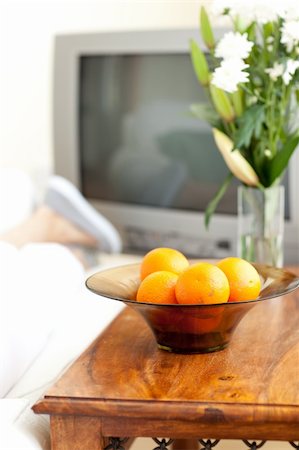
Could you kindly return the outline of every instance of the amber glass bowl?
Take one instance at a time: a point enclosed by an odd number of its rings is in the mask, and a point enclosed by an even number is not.
[[[88,278],[86,282],[87,288],[98,295],[123,302],[140,313],[150,327],[156,339],[159,348],[176,353],[204,353],[222,350],[228,345],[232,335],[240,321],[249,310],[258,304],[269,299],[282,296],[296,289],[299,285],[299,277],[285,270],[258,264],[254,264],[262,280],[262,288],[259,298],[255,300],[206,305],[191,305],[143,303],[135,300],[138,287],[140,283],[139,272],[140,264],[130,264],[98,272]]]

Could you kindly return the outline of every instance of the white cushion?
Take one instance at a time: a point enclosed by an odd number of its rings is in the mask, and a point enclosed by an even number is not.
[[[0,434],[0,448],[4,450],[28,450],[50,450],[49,423],[48,416],[35,415],[30,408],[68,367],[101,332],[120,311],[123,307],[122,303],[96,296],[88,291],[82,285],[76,295],[72,297],[73,307],[69,309],[67,316],[62,317],[60,322],[53,332],[44,348],[32,365],[8,393],[8,398],[26,398],[28,404],[15,421]]]
[[[33,210],[36,198],[35,189],[34,185],[29,175],[25,172],[16,168],[0,168],[0,215],[1,219],[0,224],[0,233],[2,233],[9,230],[29,217]]]
[[[0,284],[0,397],[5,396],[42,350],[46,343],[50,334],[66,312],[72,307],[72,299],[76,291],[84,282],[84,273],[81,265],[65,247],[55,244],[30,244],[18,251],[13,246],[0,241],[0,271],[1,275]]]
[[[1,425],[0,442],[0,448],[3,450],[50,450],[50,444],[49,419],[43,416],[36,417],[30,409],[29,406],[29,401],[25,399],[0,399],[0,421]]]
[[[7,402],[14,404],[17,412],[8,414],[6,423],[0,433],[0,448],[4,450],[50,450],[49,418],[45,415],[35,415],[31,409],[32,406],[67,368],[102,331],[120,311],[124,307],[121,302],[113,301],[93,294],[85,288],[84,280],[89,274],[81,274],[81,266],[79,273],[74,270],[66,271],[66,265],[68,258],[61,252],[61,260],[58,269],[64,274],[61,278],[63,282],[67,281],[59,295],[51,300],[51,286],[44,297],[38,297],[44,299],[43,318],[42,322],[45,327],[47,314],[56,324],[30,366],[9,391],[6,399],[0,400],[0,410],[2,401],[4,414],[13,408]],[[114,265],[113,261],[103,255],[101,267],[92,269],[89,273]],[[38,329],[33,327],[32,342],[39,341],[33,333]],[[49,285],[51,278],[48,271],[44,271]],[[55,314],[53,315],[47,309],[47,301]],[[116,265],[128,262],[127,260],[117,260]],[[51,259],[51,252],[55,250],[49,248],[48,258]],[[32,251],[38,253],[39,249],[35,247]],[[34,313],[29,320],[35,321]],[[42,330],[38,330],[38,337]],[[70,284],[74,288],[70,290]],[[14,252],[10,247],[9,251]]]

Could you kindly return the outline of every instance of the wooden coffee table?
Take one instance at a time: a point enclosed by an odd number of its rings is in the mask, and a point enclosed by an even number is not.
[[[269,300],[257,306],[247,314],[238,327],[228,348],[222,351],[210,354],[188,355],[172,354],[158,349],[155,340],[146,324],[134,311],[127,307],[75,362],[58,381],[33,408],[36,413],[51,415],[51,429],[52,449],[59,450],[82,449],[86,450],[115,449],[127,447],[122,438],[165,436],[165,440],[153,443],[153,448],[166,449],[170,444],[166,437],[174,438],[265,440],[278,440],[293,441],[292,445],[299,450],[295,441],[299,441],[299,292],[295,291],[284,298]],[[206,439],[201,445],[207,449],[216,443]],[[255,450],[257,444],[247,441],[247,446]]]

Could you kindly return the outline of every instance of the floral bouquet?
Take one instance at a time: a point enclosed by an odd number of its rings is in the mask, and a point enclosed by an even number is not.
[[[190,44],[193,67],[200,84],[205,87],[209,102],[202,104],[191,105],[191,109],[194,115],[209,122],[212,127],[215,141],[230,171],[217,193],[206,209],[205,222],[207,227],[211,217],[231,180],[235,176],[246,186],[256,187],[261,191],[280,183],[290,158],[299,143],[299,119],[298,112],[299,88],[299,0],[252,0],[248,1],[218,0],[212,6],[215,13],[227,16],[231,22],[232,30],[226,32],[219,40],[215,38],[206,9],[200,8],[200,31],[207,51],[203,51],[193,39]]]

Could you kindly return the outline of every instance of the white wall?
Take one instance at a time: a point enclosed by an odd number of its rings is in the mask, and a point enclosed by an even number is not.
[[[197,26],[198,20],[199,5],[206,2],[194,0],[63,0],[0,0],[0,167],[15,166],[24,169],[34,176],[50,172],[53,164],[51,119],[53,36],[58,33],[123,29],[169,28],[174,27]]]

